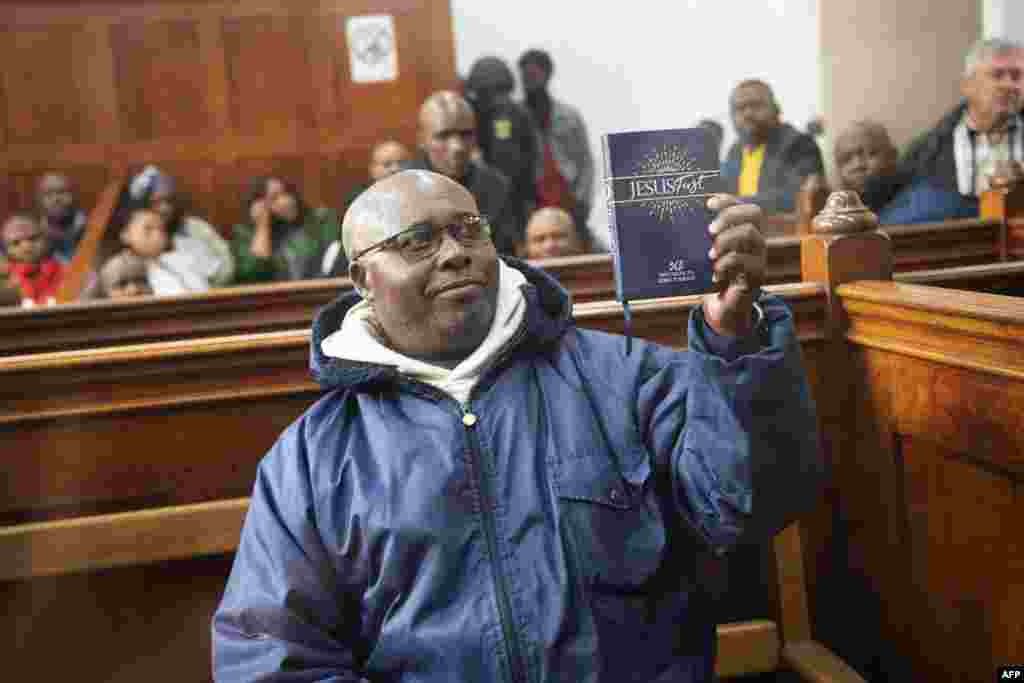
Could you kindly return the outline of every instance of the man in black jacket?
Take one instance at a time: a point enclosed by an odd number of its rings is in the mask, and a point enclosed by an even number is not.
[[[511,210],[518,225],[524,226],[537,203],[535,181],[539,171],[538,143],[539,137],[530,114],[510,97],[516,84],[512,72],[504,61],[496,57],[484,57],[474,62],[465,84],[464,95],[473,106],[477,117],[478,143],[484,160],[507,176],[511,184]]]
[[[493,232],[492,239],[499,254],[514,255],[516,246],[522,239],[523,226],[516,223],[516,211],[512,201],[510,180],[502,173],[483,161],[473,161],[472,154],[477,145],[477,121],[472,107],[463,97],[452,91],[439,91],[428,97],[421,107],[419,115],[418,143],[421,154],[418,158],[403,165],[403,170],[414,169],[434,171],[455,180],[470,191],[483,214],[488,216]]]
[[[781,110],[769,85],[761,80],[746,80],[736,86],[730,99],[733,122],[740,139],[731,148],[722,166],[722,176],[725,184],[724,191],[748,198],[768,212],[793,211],[796,194],[805,178],[810,175],[824,173],[821,155],[817,145],[812,137],[781,121]]]

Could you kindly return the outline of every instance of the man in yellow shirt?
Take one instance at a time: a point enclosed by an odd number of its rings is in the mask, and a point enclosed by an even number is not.
[[[759,80],[746,80],[737,85],[730,98],[731,115],[739,140],[733,145],[722,166],[722,176],[726,185],[724,191],[749,198],[767,211],[782,212],[793,210],[795,197],[805,176],[824,173],[820,151],[812,137],[781,121],[781,111],[768,84]]]

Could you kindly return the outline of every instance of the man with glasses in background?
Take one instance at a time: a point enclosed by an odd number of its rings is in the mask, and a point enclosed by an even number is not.
[[[767,538],[813,504],[821,477],[814,412],[790,311],[779,298],[760,293],[766,256],[759,208],[719,194],[708,202],[716,212],[712,257],[719,289],[694,308],[688,323],[688,352],[635,341],[629,355],[622,337],[576,328],[568,295],[549,275],[518,260],[497,257],[490,228],[469,191],[443,175],[407,170],[379,182],[357,198],[345,216],[342,238],[355,290],[320,311],[312,329],[311,368],[327,394],[285,431],[261,464],[228,587],[212,623],[216,681],[656,681],[713,681],[716,620],[711,602],[696,578],[696,565],[705,552],[722,556],[741,543]]]

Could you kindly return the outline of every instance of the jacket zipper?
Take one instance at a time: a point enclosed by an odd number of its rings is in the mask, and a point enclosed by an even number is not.
[[[511,606],[508,594],[503,563],[497,544],[497,532],[491,505],[494,496],[490,489],[488,476],[490,469],[490,463],[485,461],[475,430],[478,418],[471,410],[468,402],[462,406],[462,420],[465,427],[477,475],[478,485],[481,492],[484,530],[489,552],[494,566],[494,582],[498,600],[499,616],[509,656],[509,664],[513,682],[526,681],[525,668],[523,661],[522,644],[519,639],[518,632],[513,623]]]

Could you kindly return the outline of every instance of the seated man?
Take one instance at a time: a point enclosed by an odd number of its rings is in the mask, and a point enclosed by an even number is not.
[[[885,127],[877,122],[864,120],[854,123],[839,135],[835,144],[835,163],[841,189],[853,190],[860,194],[866,206],[874,211],[882,224],[909,224],[975,216],[978,208],[973,202],[965,202],[959,193],[941,188],[929,178],[915,179],[897,165],[898,153]]]
[[[512,201],[510,181],[505,175],[482,160],[473,160],[473,154],[477,148],[477,124],[474,110],[463,97],[451,91],[440,91],[430,96],[422,105],[419,115],[418,139],[421,156],[403,168],[434,171],[455,180],[470,191],[481,211],[490,219],[493,231],[492,239],[499,253],[512,255],[523,236],[524,225],[517,221],[517,213]]]
[[[556,207],[545,207],[534,211],[527,226],[524,254],[526,259],[542,259],[581,254],[585,252],[580,244],[572,217],[566,210]]]
[[[42,227],[48,232],[56,257],[65,262],[70,262],[84,234],[88,218],[86,213],[79,208],[78,200],[71,182],[66,175],[59,173],[46,173],[40,179],[37,186],[36,199],[37,208],[42,220]]]
[[[791,313],[782,300],[760,292],[766,255],[758,208],[721,195],[712,198],[713,265],[720,285],[689,318],[689,352],[637,341],[627,356],[623,337],[576,328],[568,295],[551,277],[523,262],[499,259],[472,193],[445,176],[418,171],[399,173],[378,183],[354,202],[343,222],[343,240],[355,289],[324,308],[313,324],[311,358],[313,374],[328,392],[284,433],[261,463],[228,586],[212,623],[214,676],[221,683],[253,681],[713,681],[716,613],[696,574],[697,558],[769,537],[814,503],[821,477],[815,418]]]
[[[943,191],[960,194],[963,204],[973,206],[976,216],[978,196],[988,188],[989,178],[998,160],[1024,160],[1024,121],[1019,113],[1024,102],[1021,94],[1024,78],[1022,67],[1023,46],[1016,42],[995,38],[980,41],[968,53],[960,86],[964,100],[951,111],[932,129],[911,143],[899,165],[899,174],[916,182],[927,182]],[[878,190],[868,181],[866,193],[870,194]]]
[[[731,148],[722,165],[722,176],[726,191],[749,199],[769,212],[788,212],[794,209],[796,195],[805,177],[814,174],[824,174],[822,159],[816,142],[812,137],[781,121],[781,111],[769,85],[759,80],[746,80],[737,85],[730,98],[731,114],[739,139]]]

